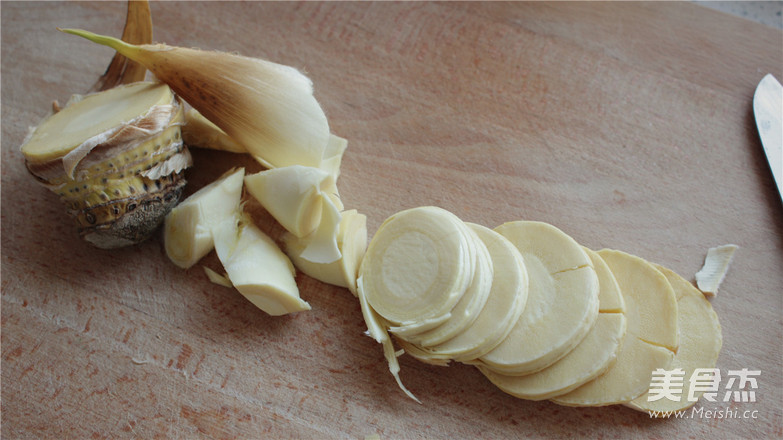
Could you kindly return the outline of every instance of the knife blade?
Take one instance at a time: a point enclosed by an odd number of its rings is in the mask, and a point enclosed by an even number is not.
[[[762,144],[782,201],[783,198],[783,87],[772,74],[767,74],[760,82],[755,91],[753,99],[753,107],[757,127]]]

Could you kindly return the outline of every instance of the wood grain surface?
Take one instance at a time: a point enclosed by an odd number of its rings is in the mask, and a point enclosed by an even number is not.
[[[86,91],[109,64],[113,51],[56,31],[56,27],[77,27],[119,37],[125,20],[125,2],[2,2],[2,438],[361,438],[378,433],[382,438],[779,438],[783,436],[783,210],[756,133],[751,102],[756,83],[768,72],[783,78],[783,32],[687,3],[350,3],[153,2],[154,40],[176,45],[237,52],[295,66],[310,75],[333,132],[349,140],[338,185],[346,206],[367,214],[370,234],[395,211],[419,205],[439,205],[470,221],[492,227],[518,218],[554,223],[587,247],[620,249],[664,265],[692,280],[709,247],[733,242],[741,247],[713,305],[722,321],[724,343],[718,365],[722,373],[743,368],[760,371],[755,402],[699,402],[707,410],[731,410],[739,417],[657,420],[623,407],[573,409],[546,402],[523,401],[502,393],[470,366],[433,367],[402,356],[402,380],[423,402],[417,405],[398,389],[385,364],[380,346],[367,336],[358,303],[348,291],[298,275],[299,287],[314,310],[285,317],[268,317],[234,291],[210,283],[199,265],[185,272],[166,260],[160,235],[138,246],[112,252],[96,250],[80,240],[55,195],[35,183],[25,170],[19,148],[27,132],[50,110],[52,102]],[[190,193],[235,165],[261,169],[243,155],[194,150],[195,165],[188,173]],[[202,263],[220,268],[212,254]],[[260,213],[256,219],[267,228],[270,220]]]

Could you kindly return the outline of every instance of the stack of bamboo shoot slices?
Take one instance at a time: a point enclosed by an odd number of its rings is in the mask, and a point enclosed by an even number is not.
[[[597,253],[604,260],[615,277],[626,305],[627,331],[613,365],[602,375],[572,391],[553,398],[556,403],[572,406],[599,406],[629,402],[644,393],[650,386],[652,371],[668,368],[678,347],[678,308],[674,291],[665,276],[650,263],[638,257],[614,250],[602,250]]]
[[[498,347],[478,359],[477,363],[491,370],[506,374],[518,375],[527,374],[540,370],[552,364],[567,354],[582,340],[593,325],[598,315],[598,278],[590,258],[576,241],[552,225],[540,222],[516,221],[499,226],[496,231],[505,237],[519,249],[524,259],[530,282],[529,296],[525,310],[508,335]]]
[[[493,280],[488,300],[472,325],[454,337],[434,346],[424,346],[410,343],[402,339],[398,339],[402,348],[411,355],[425,362],[438,365],[447,365],[450,360],[463,361],[472,360],[487,353],[497,346],[508,334],[524,310],[528,296],[528,283],[527,272],[521,255],[512,243],[499,234],[485,227],[471,223],[467,224],[476,234],[488,249],[493,267]]]
[[[582,341],[564,357],[550,366],[532,374],[521,376],[501,374],[479,364],[479,368],[487,378],[502,390],[517,397],[533,400],[541,400],[564,394],[582,385],[604,373],[614,363],[618,349],[626,332],[625,304],[615,278],[602,258],[595,252],[585,249],[593,265],[599,280],[599,313],[595,323]]]
[[[493,231],[478,225],[466,224],[449,212],[436,207],[418,207],[395,214],[383,223],[370,243],[360,268],[359,296],[395,336],[406,351],[419,359],[436,364],[444,364],[452,360],[478,364],[503,374],[527,374],[544,368],[562,358],[584,339],[598,317],[598,278],[589,256],[573,239],[551,225],[537,222],[516,222],[505,224]]]
[[[481,307],[486,302],[491,279],[482,272],[488,269],[485,262],[476,260],[489,258],[486,248],[459,218],[445,210],[432,207],[422,207],[403,211],[392,216],[383,223],[369,245],[360,268],[362,283],[361,291],[370,306],[403,337],[407,338],[439,328],[450,320],[465,321],[464,316],[450,313],[469,290]],[[477,283],[473,283],[474,277],[478,272]]]
[[[709,303],[691,285],[672,272],[634,256],[616,250],[591,251],[554,226],[542,222],[522,221],[508,222],[492,230],[465,222],[441,208],[419,207],[396,213],[383,223],[370,242],[360,268],[356,287],[370,335],[382,344],[392,374],[410,397],[399,377],[399,365],[389,332],[404,352],[424,362],[442,366],[454,361],[474,365],[496,386],[513,396],[534,400],[548,399],[568,406],[595,406],[623,404],[636,409],[680,409],[648,401],[646,397],[654,370],[681,367],[689,376],[697,368],[713,368],[721,345],[720,325]],[[677,332],[689,334],[681,344]]]

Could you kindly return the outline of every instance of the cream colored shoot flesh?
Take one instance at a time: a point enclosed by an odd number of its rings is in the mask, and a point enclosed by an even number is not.
[[[622,293],[615,277],[611,270],[602,257],[596,252],[590,249],[582,247],[590,258],[596,272],[598,276],[600,288],[599,293],[599,313],[620,313],[625,314],[626,308]]]
[[[709,249],[702,268],[695,275],[696,282],[699,289],[707,296],[716,296],[719,287],[728,271],[734,253],[739,247],[733,244],[729,244]]]
[[[688,394],[691,387],[691,378],[697,369],[711,370],[715,368],[722,344],[722,334],[717,315],[703,294],[689,282],[669,269],[657,266],[671,284],[677,297],[678,311],[679,347],[667,370],[680,370],[684,371],[682,388],[683,392],[678,400],[653,397],[648,391],[627,404],[629,407],[642,411],[658,411],[662,412],[682,410],[692,406],[704,392],[698,391],[692,395]]]
[[[471,259],[473,254],[464,223],[454,215],[442,209],[433,207],[419,207],[400,212],[392,216],[383,223],[370,242],[360,268],[360,276],[363,280],[364,294],[371,307],[392,325],[410,324],[447,315],[461,298],[473,277]]]
[[[528,274],[529,286],[528,302],[522,315],[506,338],[494,349],[478,359],[477,363],[499,373],[513,375],[529,374],[549,366],[564,356],[582,340],[590,329],[598,316],[598,278],[588,255],[573,239],[552,225],[540,222],[518,221],[504,224],[494,229],[517,247],[524,259]]]
[[[390,372],[399,386],[407,396],[416,401],[421,403],[403,384],[399,376],[400,369],[396,351],[394,349],[391,339],[381,323],[381,319],[369,304],[364,293],[363,281],[360,276],[357,280],[357,292],[363,317],[368,329],[367,334],[383,346],[384,354],[387,361]]]
[[[459,361],[472,360],[492,350],[506,337],[523,312],[528,296],[528,285],[527,272],[522,256],[513,244],[504,237],[488,228],[475,224],[467,224],[485,245],[489,253],[494,270],[490,294],[486,304],[472,325],[454,337],[440,344],[424,349],[419,348],[419,357],[437,358],[441,361],[452,359]]]
[[[461,333],[473,324],[488,300],[493,280],[494,271],[490,254],[486,247],[473,230],[468,229],[470,240],[474,243],[476,263],[472,281],[459,301],[451,311],[449,319],[435,328],[420,334],[415,335],[410,341],[425,347],[431,347],[449,340]]]
[[[329,263],[315,263],[300,256],[309,243],[308,237],[301,239],[289,233],[284,235],[285,251],[297,268],[306,274],[325,283],[348,288],[356,297],[356,281],[359,265],[367,247],[367,239],[366,216],[354,210],[349,210],[341,213],[341,218],[336,239],[341,257],[336,261]]]
[[[185,114],[185,124],[182,128],[182,135],[183,139],[189,146],[238,153],[246,153],[247,149],[232,139],[213,123],[207,119],[196,110],[191,108]]]
[[[617,356],[617,361],[606,373],[567,394],[551,399],[556,403],[572,406],[601,406],[628,402],[642,394],[649,388],[653,371],[659,368],[667,369],[677,348],[677,305],[674,291],[665,276],[651,264],[638,257],[614,250],[602,250],[598,252],[615,276],[626,306],[627,332]]]
[[[248,192],[288,231],[298,237],[304,237],[311,233],[318,227],[321,217],[322,204],[321,199],[321,188],[328,185],[331,178],[328,172],[317,168],[296,165],[288,167],[276,168],[245,176],[245,182]]]
[[[229,219],[214,228],[213,232],[217,254],[227,273],[229,279],[236,289],[256,306],[270,315],[277,316],[299,311],[311,310],[309,304],[300,298],[298,288],[294,278],[295,270],[291,262],[272,240],[255,226],[245,220],[238,227],[236,219]]]
[[[420,334],[436,328],[443,324],[451,318],[451,314],[450,312],[437,317],[421,320],[415,323],[411,323],[400,326],[393,326],[389,327],[389,331],[403,339],[412,339]]]
[[[341,214],[330,198],[323,194],[316,200],[321,206],[321,216],[320,221],[316,229],[306,237],[307,245],[299,256],[303,259],[314,263],[327,264],[337,261],[341,258],[341,253],[337,239],[338,232],[341,221]]]
[[[203,266],[204,271],[210,281],[215,284],[225,287],[229,288],[233,288],[233,284],[231,282],[227,277],[216,272],[207,266]]]
[[[321,169],[327,172],[333,179],[336,182],[340,174],[340,169],[342,161],[342,158],[347,147],[347,140],[338,136],[331,134],[328,142],[324,151],[324,156],[319,167]]]
[[[497,386],[502,390],[517,397],[533,400],[548,399],[568,392],[597,377],[604,372],[615,362],[618,351],[626,332],[626,319],[624,313],[624,304],[618,285],[611,272],[598,254],[585,248],[594,266],[599,280],[599,314],[597,320],[585,338],[570,352],[563,358],[552,365],[538,372],[523,376],[506,376],[480,366],[481,371]]]
[[[186,269],[193,265],[214,248],[212,229],[225,220],[235,217],[239,213],[244,174],[244,168],[230,170],[217,180],[200,189],[178,205],[166,216],[164,224],[164,245],[169,259],[177,265]]]
[[[154,106],[171,104],[174,98],[171,89],[162,83],[141,82],[119,87],[100,93],[92,94],[54,114],[40,124],[30,138],[20,149],[29,162],[37,163],[49,161],[63,156],[87,140],[143,115],[147,113]]]

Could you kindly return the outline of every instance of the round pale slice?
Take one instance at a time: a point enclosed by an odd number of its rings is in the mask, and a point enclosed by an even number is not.
[[[596,320],[598,313],[598,279],[589,257],[575,240],[557,228],[546,223],[527,221],[515,221],[498,226],[495,230],[517,247],[524,259],[529,279],[529,296],[524,312],[507,337],[493,350],[477,359],[475,363],[502,374],[521,375],[533,373],[549,366],[570,352],[586,335]]]
[[[469,223],[467,224],[483,242],[489,252],[494,270],[493,279],[489,299],[473,324],[453,338],[432,347],[415,349],[405,344],[400,345],[416,357],[430,363],[443,364],[450,360],[463,361],[474,359],[492,350],[506,337],[523,312],[527,301],[528,291],[527,271],[522,256],[513,244],[500,234],[480,225]]]
[[[418,321],[414,323],[406,323],[405,325],[397,326],[389,326],[389,332],[395,335],[403,341],[407,338],[410,339],[417,335],[436,328],[446,322],[452,317],[450,312],[443,315]]]
[[[464,304],[465,296],[470,293],[472,289],[476,287],[476,274],[478,263],[478,251],[477,244],[478,240],[471,236],[471,232],[464,223],[460,223],[460,233],[464,234],[464,238],[467,239],[467,251],[464,256],[466,263],[466,267],[463,271],[465,275],[471,277],[469,283],[463,292],[459,300],[455,306],[445,314],[424,319],[414,320],[410,320],[397,324],[390,324],[389,330],[399,337],[403,337],[411,340],[424,333],[430,332],[439,327],[443,326],[454,319],[453,313],[456,313],[458,307],[463,308],[460,304]]]
[[[597,252],[613,273],[622,293],[629,319],[629,333],[648,343],[676,351],[678,344],[678,332],[677,321],[678,311],[675,293],[667,278],[652,264],[641,258],[616,250],[605,249]]]
[[[45,119],[36,129],[20,149],[29,163],[41,163],[61,157],[86,141],[144,115],[154,106],[171,104],[174,96],[170,88],[162,83],[138,82],[89,95]]]
[[[603,309],[605,304],[619,311],[615,313],[599,311],[598,319],[583,340],[567,355],[552,365],[538,372],[523,376],[511,376],[499,374],[484,367],[478,367],[486,377],[503,391],[514,396],[531,400],[543,400],[567,393],[604,373],[614,362],[626,331],[626,321],[622,297],[614,277],[599,255],[589,249],[585,249],[596,269],[598,276],[600,289],[599,296],[599,310]]]
[[[677,297],[678,311],[679,341],[679,348],[667,370],[679,369],[684,371],[682,386],[682,393],[679,400],[673,400],[666,397],[651,401],[649,391],[626,404],[630,407],[642,411],[649,411],[668,412],[682,410],[694,405],[703,392],[699,391],[690,396],[691,378],[696,369],[715,369],[722,344],[721,328],[717,316],[710,303],[699,290],[679,275],[667,268],[656,266],[664,274],[672,286]]]
[[[588,248],[583,248],[590,258],[599,280],[599,313],[625,313],[626,308],[622,293],[616,279],[604,259],[596,252]]]
[[[606,371],[616,360],[616,355],[626,330],[626,321],[624,315],[617,313],[600,313],[595,323],[585,338],[570,352],[564,357],[550,366],[538,372],[522,376],[510,376],[497,373],[479,365],[479,370],[495,385],[503,391],[517,397],[532,400],[543,400],[567,393],[597,377]]]
[[[566,394],[550,400],[556,403],[567,406],[603,406],[628,402],[642,393],[649,387],[653,370],[667,367],[673,358],[673,352],[667,348],[651,345],[637,338],[627,335],[614,364],[606,373]]]
[[[614,365],[603,374],[570,392],[552,399],[556,403],[569,406],[602,406],[629,402],[644,393],[649,387],[653,371],[659,368],[667,368],[674,356],[677,346],[677,305],[674,291],[665,276],[651,264],[638,257],[614,250],[602,250],[597,253],[605,261],[617,280],[626,307],[627,331]]]
[[[482,240],[470,229],[469,234],[474,243],[476,251],[476,265],[472,281],[466,291],[450,313],[450,318],[434,329],[415,335],[410,341],[424,347],[431,347],[449,340],[465,330],[475,322],[485,305],[489,297],[493,280],[493,274],[494,270],[490,254]]]
[[[392,326],[404,326],[448,314],[461,298],[472,279],[475,262],[475,245],[469,238],[466,225],[452,213],[437,207],[426,206],[405,210],[391,216],[383,223],[370,242],[366,253],[360,266],[359,277],[363,280],[361,289],[370,307],[374,310]]]

